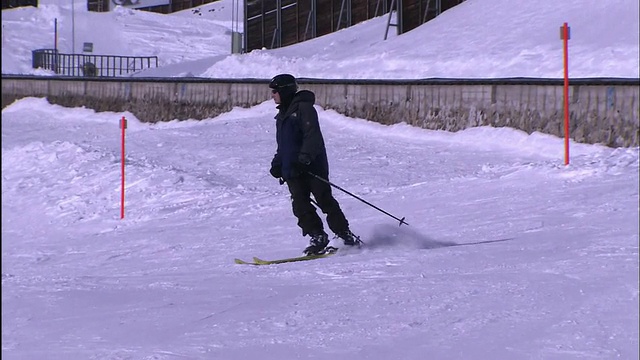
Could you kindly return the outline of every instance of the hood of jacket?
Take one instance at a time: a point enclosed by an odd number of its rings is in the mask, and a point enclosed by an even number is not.
[[[301,103],[309,103],[312,107],[315,103],[315,94],[308,90],[301,90],[295,94],[290,104],[286,107],[282,104],[278,106],[279,112],[275,119],[281,118],[285,118],[292,113],[296,111]]]

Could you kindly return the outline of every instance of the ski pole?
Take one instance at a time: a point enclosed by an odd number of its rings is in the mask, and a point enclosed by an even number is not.
[[[405,217],[404,217],[400,219],[385,211],[368,202],[361,198],[336,185],[325,179],[311,172],[308,172],[310,175],[336,188],[357,199],[379,211],[387,215],[400,222],[399,225],[400,226],[403,224],[409,225],[408,223],[404,221]]]

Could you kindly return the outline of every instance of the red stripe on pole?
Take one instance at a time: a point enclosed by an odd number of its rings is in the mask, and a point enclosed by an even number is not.
[[[124,217],[125,193],[125,138],[126,120],[124,116],[123,116],[120,122],[121,134],[121,209],[120,218],[123,219]]]
[[[565,165],[569,165],[569,97],[569,91],[568,68],[568,51],[569,29],[568,24],[565,22],[563,26],[564,70],[564,115],[565,119],[564,123],[565,141]]]

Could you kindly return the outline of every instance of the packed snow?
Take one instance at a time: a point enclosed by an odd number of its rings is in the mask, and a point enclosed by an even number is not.
[[[571,164],[563,165],[563,139],[540,133],[529,134],[509,128],[480,127],[454,133],[419,129],[403,124],[387,126],[317,107],[329,157],[331,182],[410,224],[399,226],[397,221],[334,187],[334,192],[355,232],[367,243],[361,250],[345,249],[326,259],[266,266],[236,265],[233,259],[276,259],[300,255],[306,244],[292,214],[288,190],[267,172],[275,147],[275,105],[271,100],[249,109],[236,108],[215,118],[151,124],[139,122],[133,114],[61,107],[37,98],[24,98],[2,110],[2,357],[9,359],[435,359],[639,359],[639,303],[639,166],[638,149],[571,143]],[[152,76],[269,77],[281,72],[315,78],[560,77],[562,51],[558,28],[566,20],[572,28],[572,76],[638,78],[638,1],[543,1],[469,0],[414,31],[383,41],[385,16],[321,38],[281,49],[230,56],[229,20],[204,6],[200,16],[191,11],[162,15],[121,8],[102,15],[75,10],[76,31],[86,25],[96,30],[77,37],[75,43],[93,39],[96,51],[160,56],[163,65]],[[53,18],[61,24],[60,47],[70,49],[69,6],[48,0],[39,7],[3,10],[2,73],[32,73],[30,50],[50,46]],[[125,218],[121,219],[121,133],[117,122],[126,117]],[[226,0],[208,6],[231,6]]]

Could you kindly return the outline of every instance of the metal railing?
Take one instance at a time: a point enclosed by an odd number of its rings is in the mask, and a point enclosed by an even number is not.
[[[108,55],[68,54],[62,54],[53,49],[39,49],[32,51],[32,67],[50,70],[59,75],[70,76],[101,77],[111,77],[124,76],[149,68],[158,67],[158,60],[157,56],[130,56]]]

